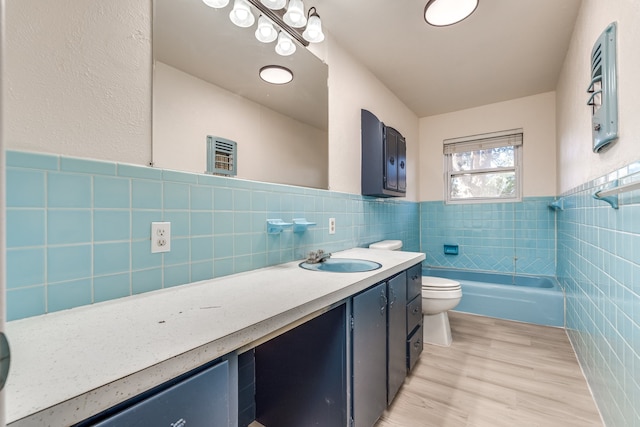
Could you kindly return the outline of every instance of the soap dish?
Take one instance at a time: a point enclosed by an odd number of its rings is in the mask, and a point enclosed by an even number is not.
[[[314,226],[317,224],[314,222],[310,222],[305,219],[307,218],[293,218],[293,224],[294,222],[293,231],[296,233],[301,233],[306,231],[309,226]]]
[[[294,224],[285,222],[281,219],[267,219],[267,233],[270,234],[276,234],[280,233],[286,228],[290,227]]]

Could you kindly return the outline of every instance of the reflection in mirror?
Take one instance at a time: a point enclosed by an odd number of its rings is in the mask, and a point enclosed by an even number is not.
[[[301,45],[293,55],[286,57],[275,54],[275,43],[260,43],[255,36],[255,27],[238,28],[229,19],[229,8],[216,9],[206,6],[202,0],[154,0],[153,48],[154,60],[153,105],[153,162],[156,167],[200,173],[206,171],[206,147],[207,135],[223,138],[237,142],[237,178],[320,188],[328,188],[327,141],[328,100],[327,95],[327,66]],[[288,68],[293,74],[293,81],[287,84],[270,84],[260,79],[259,72],[265,65],[276,65]]]

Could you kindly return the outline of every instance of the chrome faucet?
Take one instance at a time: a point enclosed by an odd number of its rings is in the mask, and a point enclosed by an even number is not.
[[[321,249],[318,250],[309,252],[306,262],[311,264],[320,263],[325,261],[329,258],[331,257],[331,253],[326,253]]]

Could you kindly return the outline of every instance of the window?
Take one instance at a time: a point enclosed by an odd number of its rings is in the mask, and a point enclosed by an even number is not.
[[[523,142],[522,128],[488,134],[445,140],[444,144],[446,203],[462,203],[508,201],[521,201],[521,153]]]

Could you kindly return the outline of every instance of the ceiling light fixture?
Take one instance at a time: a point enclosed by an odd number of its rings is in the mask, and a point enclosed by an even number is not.
[[[293,73],[287,68],[280,66],[274,65],[271,65],[260,68],[259,75],[261,79],[269,83],[278,85],[283,84],[290,83],[293,79]]]
[[[474,12],[478,6],[479,0],[429,0],[426,5],[424,11],[424,18],[427,23],[434,26],[449,26],[464,20]]]
[[[250,7],[246,0],[234,0],[234,5],[229,15],[232,22],[236,25],[240,27],[245,28],[249,27],[253,25],[255,21],[255,17],[251,11]]]

